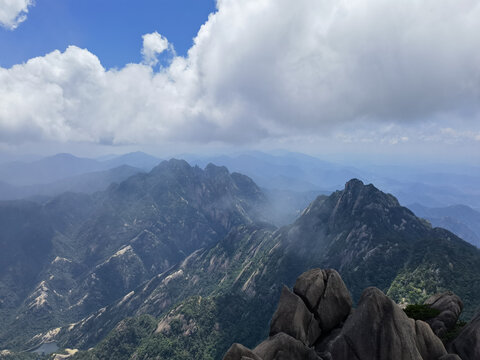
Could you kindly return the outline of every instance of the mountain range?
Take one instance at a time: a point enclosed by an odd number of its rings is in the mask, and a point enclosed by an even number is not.
[[[90,313],[122,296],[153,276],[166,270],[196,250],[216,243],[227,234],[231,227],[252,222],[250,216],[263,201],[263,195],[251,180],[240,174],[229,174],[225,168],[208,166],[203,170],[191,167],[184,161],[171,160],[160,164],[148,174],[138,174],[119,184],[113,184],[105,191],[91,195],[66,193],[41,204],[24,200],[0,203],[1,239],[1,273],[0,312],[2,316],[1,342],[21,333],[20,343],[46,326],[57,326]]]
[[[455,205],[439,208],[429,208],[416,203],[409,206],[417,215],[430,221],[433,226],[445,228],[453,232],[465,240],[478,247],[480,247],[480,212],[477,211],[465,205]]]
[[[38,198],[42,199],[69,192],[91,193],[104,190],[113,182],[120,182],[139,172],[149,171],[162,160],[144,153],[137,152],[118,156],[112,156],[102,159],[79,158],[70,154],[59,154],[28,162],[11,162],[0,164],[0,200],[10,200],[28,198]]]
[[[364,288],[375,285],[399,303],[415,303],[448,288],[463,298],[465,306],[464,316],[469,319],[480,302],[480,251],[447,230],[436,228],[401,205],[396,198],[356,179],[348,181],[343,189],[314,199],[292,224],[280,227],[272,225],[269,197],[248,177],[211,164],[202,169],[179,159],[162,163],[149,172],[136,174],[95,194],[62,194],[42,203],[23,200],[0,203],[1,278],[0,283],[0,348],[23,350],[53,341],[62,347],[81,349],[73,358],[108,359],[116,349],[123,349],[116,359],[153,359],[157,357],[209,359],[220,359],[231,344],[237,342],[253,347],[268,334],[268,325],[283,284],[292,286],[297,276],[313,267],[337,269],[352,293],[354,302],[358,301]]]
[[[480,169],[475,167],[462,165],[423,164],[414,166],[398,164],[380,166],[360,163],[353,166],[321,160],[304,154],[281,151],[269,153],[251,151],[228,156],[206,156],[183,154],[191,165],[197,165],[204,168],[209,162],[225,166],[231,170],[247,175],[258,184],[267,197],[270,204],[269,211],[269,220],[277,226],[287,225],[294,221],[305,207],[317,196],[321,194],[327,195],[339,188],[351,178],[357,178],[367,183],[374,183],[382,189],[395,195],[402,205],[406,204],[422,217],[427,218],[436,226],[444,227],[477,246],[479,233],[466,211],[456,211],[448,216],[432,217],[421,210],[428,208],[448,208],[452,210],[457,206],[470,207],[473,212],[480,207],[480,195],[476,186],[480,181]],[[10,162],[0,164],[0,200],[28,199],[41,203],[65,192],[92,193],[105,190],[113,182],[119,183],[140,172],[148,172],[161,161],[159,158],[142,152],[135,152],[122,155],[106,155],[95,159],[81,158],[68,154],[60,154],[35,160]]]

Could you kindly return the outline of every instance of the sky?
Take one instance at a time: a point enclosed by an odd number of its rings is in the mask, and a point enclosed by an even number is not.
[[[9,154],[71,152],[110,153],[131,150],[143,150],[159,155],[169,152],[223,151],[227,149],[285,149],[313,154],[348,154],[359,157],[391,156],[418,159],[460,161],[480,164],[480,2],[473,0],[405,0],[394,2],[382,0],[202,0],[81,0],[0,0],[0,152]]]

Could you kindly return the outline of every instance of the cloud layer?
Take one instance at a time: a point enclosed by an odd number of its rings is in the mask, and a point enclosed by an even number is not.
[[[0,0],[0,26],[8,29],[13,30],[17,28],[19,24],[26,20],[29,7],[33,5],[34,1],[32,0]]]
[[[454,128],[456,137],[466,133],[469,139],[478,141],[480,98],[480,2],[472,0],[410,0],[391,2],[379,0],[298,0],[294,4],[289,0],[217,0],[217,10],[200,29],[186,57],[175,56],[171,44],[157,32],[143,36],[143,63],[130,64],[121,69],[105,69],[96,55],[72,45],[63,52],[56,51],[8,69],[0,68],[0,142],[11,143],[33,140],[82,141],[109,144],[130,144],[180,140],[184,141],[242,143],[265,139],[339,132],[339,138],[350,129],[384,129],[394,129],[393,139],[406,142],[412,135],[401,135],[404,130],[413,133],[416,126],[448,136]],[[171,63],[155,71],[151,68],[158,63],[157,56],[168,49],[172,49]]]

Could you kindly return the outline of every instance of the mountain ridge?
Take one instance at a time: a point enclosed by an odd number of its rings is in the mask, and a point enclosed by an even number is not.
[[[201,334],[209,333],[208,340],[215,351],[201,355],[187,344],[203,339],[194,334],[185,337],[177,332],[163,331],[147,337],[143,348],[158,347],[157,351],[189,351],[190,357],[197,358],[209,357],[220,358],[234,339],[249,346],[255,345],[265,334],[268,322],[274,310],[273,305],[283,283],[291,286],[299,274],[311,267],[336,267],[353,293],[354,300],[358,300],[364,288],[376,285],[399,302],[416,302],[447,288],[465,296],[466,316],[471,316],[479,294],[478,260],[480,255],[477,249],[446,230],[434,229],[425,221],[416,217],[410,210],[400,206],[395,198],[357,180],[346,183],[345,190],[335,192],[331,196],[317,198],[294,224],[280,228],[266,228],[259,224],[255,227],[247,226],[232,229],[227,237],[206,249],[198,250],[177,266],[154,278],[146,285],[137,289],[126,298],[119,299],[105,309],[93,314],[72,327],[61,329],[57,339],[65,346],[91,347],[107,334],[122,317],[152,315],[169,324],[182,317],[194,323],[208,323],[205,315],[214,308],[221,331],[202,329]],[[452,267],[442,265],[446,255]],[[258,322],[255,328],[249,326],[254,319]],[[188,315],[184,312],[187,308],[194,312]],[[412,274],[406,283],[405,273]],[[232,318],[242,319],[235,323],[230,322]],[[181,337],[172,343],[174,335]],[[91,332],[84,332],[81,328],[88,328]]]
[[[119,184],[113,184],[107,190],[90,195],[82,194],[62,194],[43,204],[18,201],[0,203],[0,208],[8,214],[15,206],[32,208],[32,213],[36,215],[43,214],[41,223],[49,230],[42,253],[23,252],[18,265],[42,263],[29,273],[32,279],[36,279],[17,296],[17,301],[4,309],[4,327],[0,339],[6,339],[12,331],[16,332],[23,327],[32,332],[48,324],[53,325],[72,320],[108,304],[156,274],[167,269],[200,247],[215,243],[234,225],[253,222],[251,212],[265,199],[255,184],[237,176],[232,177],[225,169],[219,169],[221,176],[212,165],[207,171],[190,167],[186,162],[172,160],[161,164],[148,174],[137,174]],[[9,230],[22,229],[20,215],[7,222],[0,235],[7,260],[14,236],[7,237]],[[3,274],[1,282],[11,284],[18,283],[16,272],[11,271]],[[62,271],[56,264],[57,257],[70,265]],[[39,223],[38,227],[25,234],[26,238],[42,228]],[[36,318],[45,319],[32,326],[28,325]],[[1,297],[12,298],[4,292]]]

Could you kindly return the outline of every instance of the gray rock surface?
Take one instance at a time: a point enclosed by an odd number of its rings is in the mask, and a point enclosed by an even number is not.
[[[300,341],[284,333],[280,333],[268,338],[254,349],[254,353],[259,356],[264,360],[322,360],[316,353],[314,349],[306,346]]]
[[[260,357],[255,354],[251,350],[240,344],[236,343],[234,343],[229,349],[223,358],[223,360],[262,360]]]
[[[441,357],[447,355],[446,350],[442,342],[434,333],[428,324],[422,321],[418,320],[415,323],[415,331],[416,337],[415,337],[417,348],[423,360],[436,360]]]
[[[434,318],[427,321],[434,332],[437,336],[442,337],[450,330],[454,328],[463,309],[463,303],[459,297],[452,292],[449,291],[437,294],[432,296],[423,303],[431,306],[431,307],[440,311],[440,314]]]
[[[322,331],[329,332],[342,323],[350,313],[352,305],[352,301],[351,296],[343,281],[337,271],[333,270],[325,270],[326,276],[326,286],[325,291],[320,300],[317,307],[314,312],[315,315],[319,320]]]
[[[454,354],[448,354],[446,355],[445,355],[439,358],[438,360],[462,360],[458,355]]]
[[[447,353],[441,341],[433,333],[427,324],[420,321],[416,322],[408,317],[395,303],[376,288],[367,288],[363,293],[357,308],[346,321],[339,335],[327,346],[333,360],[354,360],[358,359],[381,360],[387,359],[392,360],[436,360]]]
[[[332,269],[323,270],[321,269],[312,269],[302,274],[297,280],[294,287],[294,292],[302,298],[318,320],[323,332],[329,332],[343,322],[350,312],[352,305],[352,301],[351,296],[343,281],[337,271]]]
[[[326,285],[326,275],[324,270],[316,268],[318,269],[312,269],[304,273],[300,276],[297,279],[293,289],[295,293],[301,297],[305,302],[309,309],[312,311],[318,306],[320,299],[324,293]]]
[[[480,359],[480,311],[463,329],[450,346],[450,351],[455,353],[459,355],[462,360],[476,360]]]
[[[321,332],[319,324],[300,297],[293,293],[284,285],[277,309],[272,318],[270,330],[270,335],[275,335],[282,332],[287,334],[300,341],[307,346],[312,346],[320,336]]]
[[[363,292],[357,308],[352,311],[350,295],[338,273],[334,270],[313,269],[301,275],[296,282],[293,293],[287,287],[283,288],[278,307],[271,321],[270,337],[257,346],[253,351],[235,343],[226,354],[224,360],[398,360],[480,360],[480,314],[466,327],[452,345],[452,350],[460,355],[448,354],[442,342],[426,322],[410,319],[402,309],[377,288],[368,288]],[[460,299],[452,293],[443,293],[429,299],[432,305],[446,315],[440,318],[445,327],[455,324],[462,307]]]

